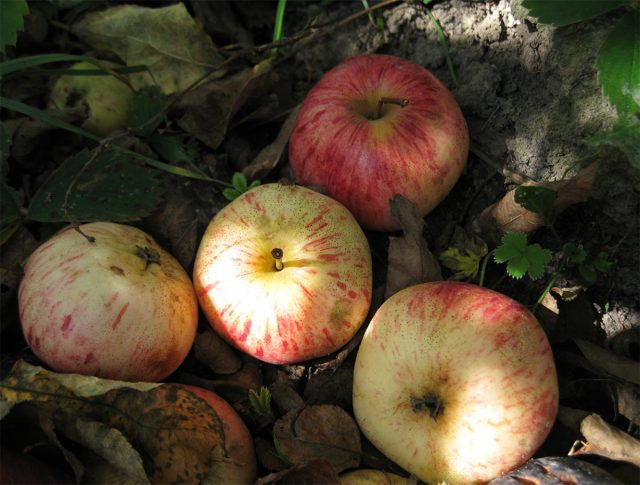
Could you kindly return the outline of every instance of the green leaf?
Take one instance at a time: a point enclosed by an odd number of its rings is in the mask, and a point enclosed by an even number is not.
[[[577,245],[574,243],[570,242],[564,244],[562,249],[563,255],[566,261],[571,264],[578,264],[584,262],[586,258],[587,254],[582,245],[581,244]]]
[[[593,264],[589,263],[586,263],[579,266],[579,272],[581,276],[587,284],[594,284],[597,280],[597,273]]]
[[[624,153],[629,160],[631,164],[640,167],[640,119],[634,115],[623,115],[618,120],[611,131],[594,135],[586,140],[590,145],[598,145],[605,144],[614,146]]]
[[[135,93],[132,101],[127,110],[125,123],[127,127],[133,129],[141,136],[146,137],[153,133],[163,120],[163,116],[158,115],[166,108],[169,98],[164,94],[156,86],[149,86],[140,90]]]
[[[242,194],[243,193],[234,188],[227,188],[223,190],[223,195],[227,200],[232,201],[234,200]]]
[[[261,387],[259,393],[252,389],[249,390],[249,399],[252,406],[257,413],[261,415],[266,415],[270,412],[271,394],[270,390],[266,387]]]
[[[620,114],[634,114],[640,112],[640,8],[630,10],[607,37],[599,50],[596,65],[599,72],[599,81],[605,94],[616,107]]]
[[[235,188],[241,193],[245,192],[247,189],[247,182],[246,178],[242,172],[235,172],[232,177],[232,178],[231,182],[234,188]]]
[[[17,58],[0,63],[0,76],[4,76],[13,72],[19,71],[42,64],[57,62],[89,62],[98,66],[99,64],[95,58],[85,56],[51,53],[53,54],[44,54]]]
[[[188,138],[184,135],[174,135],[158,134],[151,137],[150,141],[153,148],[161,157],[172,163],[194,163],[198,154],[197,141],[192,138]]]
[[[77,134],[94,141],[99,142],[104,139],[79,127],[65,122],[51,115],[46,112],[17,101],[11,99],[0,97],[0,107],[21,113],[54,126]],[[193,171],[161,162],[121,147],[113,146],[113,149],[125,154],[138,158],[151,166],[175,175],[213,182],[227,187],[229,183],[214,179]]]
[[[594,268],[598,271],[604,273],[609,271],[614,267],[614,263],[608,260],[608,253],[605,251],[600,251],[596,257],[593,261]]]
[[[542,217],[543,221],[546,225],[551,225],[556,215],[554,206],[557,196],[557,192],[553,190],[544,187],[528,186],[519,186],[515,192],[515,202],[528,210],[538,214]]]
[[[544,266],[551,258],[552,254],[548,249],[544,249],[538,244],[529,245],[526,234],[522,233],[508,233],[503,236],[501,244],[494,251],[494,260],[499,263],[507,263],[507,273],[512,277],[516,279],[521,279],[526,273],[533,279],[539,279],[544,273]]]
[[[614,9],[620,6],[629,4],[630,0],[563,0],[523,0],[522,5],[529,10],[529,14],[537,19],[540,23],[549,24],[556,26],[562,26],[589,19]]]
[[[24,25],[24,17],[29,13],[29,9],[26,0],[3,0],[0,6],[0,51],[4,52],[6,45],[15,46],[17,39],[17,32],[23,29]]]
[[[138,165],[132,157],[114,149],[107,150],[97,155],[85,149],[65,161],[35,194],[28,209],[28,219],[44,222],[57,222],[73,220],[82,222],[108,220],[116,222],[127,222],[139,219],[150,214],[161,203],[163,191],[157,178],[157,171]],[[68,215],[64,212],[65,196],[69,190],[67,205]]]

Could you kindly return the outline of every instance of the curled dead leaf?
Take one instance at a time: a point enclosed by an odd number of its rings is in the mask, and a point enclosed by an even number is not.
[[[420,283],[442,279],[440,266],[437,260],[429,250],[423,236],[424,220],[418,213],[411,201],[397,194],[390,202],[391,214],[401,225],[404,235],[400,237],[389,236],[387,279],[385,291],[385,299],[404,288]]]
[[[282,471],[265,476],[257,481],[256,485],[278,484],[281,485],[333,485],[340,482],[338,474],[334,466],[325,460],[317,459],[290,468]]]
[[[598,369],[618,378],[635,384],[640,386],[640,374],[637,362],[631,359],[617,355],[597,345],[585,340],[579,339],[575,339],[575,341],[587,360]]]
[[[271,144],[264,147],[247,167],[243,170],[243,174],[250,180],[259,179],[264,177],[270,173],[278,164],[286,147],[294,126],[299,106],[296,106],[289,114],[281,128],[276,138]]]
[[[194,346],[195,358],[202,363],[206,365],[217,374],[232,374],[240,370],[242,366],[242,361],[235,353],[226,342],[211,330],[206,330],[196,336]]]
[[[574,456],[586,454],[595,454],[613,460],[628,462],[640,467],[640,442],[628,434],[604,421],[599,415],[593,413],[583,419],[580,425],[580,430],[586,441],[577,441],[569,452],[569,456]]]
[[[526,209],[515,201],[516,188],[506,193],[501,200],[486,208],[473,224],[475,230],[482,234],[483,239],[495,246],[499,244],[503,235],[508,232],[530,233],[542,227],[544,223],[543,218],[538,214]],[[553,205],[556,213],[559,213],[571,205],[586,201],[591,195],[593,184],[598,168],[598,163],[593,163],[578,172],[573,178],[561,181],[523,184],[528,187],[543,187],[558,192]]]
[[[292,411],[275,423],[273,433],[283,455],[291,464],[303,464],[315,459],[321,459],[325,460],[334,466],[337,472],[358,466],[360,462],[361,447],[359,430],[353,418],[340,407],[332,405],[315,405]]]
[[[229,77],[208,82],[186,93],[176,104],[176,109],[182,114],[177,123],[185,131],[191,134],[203,143],[213,149],[217,149],[225,138],[231,119],[244,104],[250,96],[262,91],[273,83],[272,60],[266,60]]]

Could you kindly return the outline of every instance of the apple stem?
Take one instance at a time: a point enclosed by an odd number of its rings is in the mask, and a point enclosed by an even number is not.
[[[420,398],[411,395],[411,402],[412,410],[417,413],[418,412],[427,411],[432,419],[436,420],[442,413],[444,409],[444,403],[441,397],[431,391],[424,396]]]
[[[160,255],[158,251],[153,248],[136,246],[137,250],[137,256],[144,260],[146,264],[145,269],[151,264],[154,263],[160,265],[161,261],[160,260]]]
[[[284,266],[282,261],[283,255],[283,250],[280,248],[276,248],[272,249],[271,254],[274,259],[274,264],[276,271],[280,271],[282,270]]]
[[[401,98],[381,97],[378,102],[377,109],[377,114],[375,119],[380,119],[382,116],[382,109],[384,104],[393,104],[401,107],[405,107],[409,104],[409,100],[405,98]]]

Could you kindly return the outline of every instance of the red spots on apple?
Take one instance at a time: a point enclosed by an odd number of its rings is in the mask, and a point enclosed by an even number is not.
[[[123,305],[117,315],[112,324],[112,330],[116,330],[129,306],[129,302],[127,302],[127,303]]]
[[[63,333],[64,334],[68,333],[69,330],[72,322],[72,316],[70,315],[65,315],[63,322],[63,323],[60,328],[60,329]]]

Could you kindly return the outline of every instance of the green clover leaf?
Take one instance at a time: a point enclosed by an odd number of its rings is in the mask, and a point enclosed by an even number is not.
[[[507,272],[512,278],[521,279],[526,273],[533,279],[539,279],[544,273],[544,266],[551,258],[551,252],[547,249],[543,248],[538,244],[528,244],[527,237],[525,233],[508,233],[503,236],[501,244],[494,251],[494,260],[499,263],[507,263]]]

